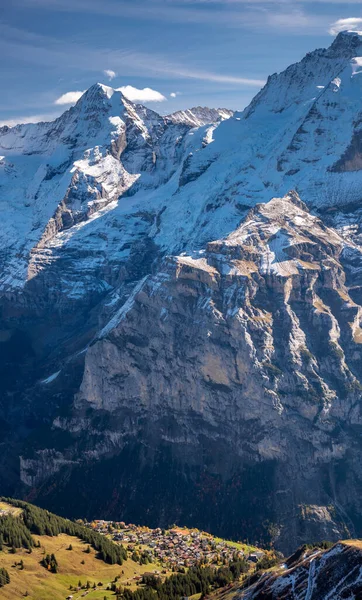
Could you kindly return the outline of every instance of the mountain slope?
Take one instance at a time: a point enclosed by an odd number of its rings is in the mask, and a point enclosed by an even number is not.
[[[210,109],[206,107],[199,107],[178,111],[166,117],[168,119],[175,123],[184,123],[192,126],[193,127],[198,127],[212,123],[216,123],[219,121],[225,120],[229,118],[233,115],[233,111],[225,108],[214,109]]]
[[[282,548],[290,549],[292,531],[297,540],[304,535],[337,539],[352,525],[330,487],[336,474],[328,471],[349,460],[349,479],[339,483],[339,495],[349,494],[348,510],[359,512],[359,497],[348,488],[357,489],[360,473],[358,465],[361,385],[361,330],[360,279],[361,249],[326,227],[319,219],[311,215],[295,193],[254,208],[237,230],[225,239],[209,243],[205,252],[166,258],[157,273],[142,280],[122,307],[96,337],[86,354],[83,378],[70,417],[54,420],[53,452],[40,450],[21,462],[21,478],[29,485],[40,485],[45,474],[66,473],[67,465],[87,470],[92,460],[124,452],[134,440],[143,440],[147,447],[170,447],[176,472],[192,465],[195,474],[184,476],[191,491],[201,484],[199,471],[207,455],[219,489],[222,476],[232,485],[240,506],[233,516],[227,513],[229,524],[210,507],[207,494],[198,501],[205,511],[202,526],[222,531],[222,527],[234,527],[240,537],[248,535],[244,520],[254,496],[267,494],[269,505],[260,508],[253,521],[256,531],[266,519],[276,524],[275,539]],[[268,466],[263,475],[265,489],[253,474],[251,488],[246,490],[243,472],[263,463]],[[67,368],[45,386],[55,392],[61,388],[68,375]],[[139,473],[136,458],[133,487],[134,493],[141,495],[139,480],[151,475]],[[117,493],[125,494],[122,468],[118,473]],[[183,498],[174,501],[184,519]],[[293,487],[286,487],[282,479],[294,476]],[[170,514],[166,491],[164,501],[165,519]],[[303,517],[302,505],[316,505],[309,512]],[[145,450],[145,460],[153,464],[152,452]],[[227,500],[220,496],[217,510]],[[80,455],[80,445],[86,444],[87,450]],[[72,436],[64,448],[65,434]],[[48,501],[58,501],[51,493]],[[326,479],[321,486],[321,472]]]
[[[327,600],[333,598],[333,600],[343,600],[349,598],[359,599],[362,593],[361,552],[361,544],[358,540],[347,543],[340,543],[325,551],[317,549],[296,553],[295,562],[291,556],[288,560],[282,571],[267,573],[262,576],[257,584],[253,585],[249,590],[234,596],[234,600],[263,600],[267,598],[271,600],[278,600],[282,598],[286,600]]]
[[[0,483],[11,493],[30,494],[64,512],[99,513],[114,517],[121,509],[131,522],[147,513],[154,526],[178,520],[232,536],[274,541],[288,551],[298,541],[327,537],[334,540],[360,532],[361,339],[360,152],[362,35],[344,31],[327,50],[314,51],[282,73],[273,76],[245,111],[220,122],[226,112],[192,109],[190,113],[163,117],[124,98],[120,93],[99,84],[87,91],[75,106],[54,122],[0,129],[0,186],[4,211],[1,235],[1,430]],[[102,488],[93,490],[91,481],[103,480]]]

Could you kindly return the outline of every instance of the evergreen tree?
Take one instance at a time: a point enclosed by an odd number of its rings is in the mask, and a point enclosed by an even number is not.
[[[10,583],[10,577],[8,572],[5,568],[1,568],[0,566],[0,588]]]
[[[34,541],[29,530],[24,523],[21,517],[15,517],[12,515],[5,515],[0,517],[0,527],[1,545],[6,544],[11,547],[11,553],[15,553],[17,548],[24,548],[28,549],[34,546]]]
[[[42,566],[52,573],[57,573],[58,571],[58,563],[56,558],[54,554],[52,553],[51,555],[47,554],[41,561]]]

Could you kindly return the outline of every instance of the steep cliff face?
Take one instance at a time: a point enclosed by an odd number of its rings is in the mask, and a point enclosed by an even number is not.
[[[278,420],[287,405],[312,422],[329,421],[332,415],[346,419],[350,410],[339,396],[355,392],[359,398],[360,331],[361,309],[349,293],[358,299],[360,274],[352,262],[360,262],[361,250],[351,242],[347,243],[333,230],[325,227],[322,222],[308,213],[295,193],[282,199],[275,199],[252,210],[238,229],[223,240],[210,242],[205,250],[194,254],[166,258],[157,274],[147,278],[136,287],[126,304],[116,313],[87,353],[84,378],[76,402],[77,406],[84,398],[93,408],[114,411],[133,398],[140,408],[155,403],[156,409],[191,410],[206,413],[207,420],[220,424],[224,417],[226,428],[249,417],[249,403],[253,416],[269,418],[265,406],[270,406],[272,418]],[[114,374],[110,367],[114,363],[122,385],[111,386]],[[135,363],[133,346],[137,347],[137,363],[146,366],[145,371]],[[236,408],[241,414],[228,413],[228,406]],[[278,457],[283,457],[283,448],[276,444]],[[359,410],[351,417],[359,424]],[[254,415],[255,395],[260,399]],[[222,412],[213,418],[212,413],[219,408]],[[171,377],[176,371],[180,374],[176,381]],[[222,392],[224,400],[219,403],[218,392]],[[280,428],[273,427],[272,435]]]
[[[0,181],[2,198],[1,261],[0,386],[1,420],[0,482],[8,493],[28,493],[64,512],[90,516],[95,513],[164,525],[177,520],[261,542],[271,538],[283,549],[292,549],[296,542],[320,538],[335,539],[361,531],[360,458],[362,367],[360,205],[361,35],[345,32],[326,50],[317,50],[279,75],[273,75],[243,114],[197,109],[165,117],[132,103],[110,87],[97,85],[88,90],[75,106],[54,122],[0,129]]]
[[[72,444],[61,450],[64,460],[86,465],[93,458],[108,457],[122,451],[132,438],[144,443],[169,446],[181,471],[187,463],[201,469],[207,447],[220,454],[211,467],[215,476],[223,478],[233,477],[241,464],[246,471],[258,464],[271,465],[264,474],[269,492],[268,526],[280,547],[290,549],[296,538],[337,538],[353,526],[344,512],[360,511],[360,499],[352,493],[347,502],[351,480],[357,483],[361,474],[357,465],[359,450],[358,438],[362,421],[360,405],[361,391],[361,329],[362,307],[358,305],[361,249],[311,215],[295,193],[255,207],[236,231],[223,240],[210,242],[204,252],[165,258],[158,272],[141,280],[125,303],[102,329],[86,352],[83,379],[75,398],[71,417],[57,419],[52,426],[58,435],[62,431],[74,437]],[[29,484],[29,473],[36,473],[34,483],[39,483],[44,475],[37,465],[43,464],[44,450],[27,462],[22,460],[22,478]],[[334,470],[348,458],[351,470],[346,481],[336,486]],[[56,472],[63,466],[57,450],[53,459],[47,452],[45,458],[49,472]],[[88,439],[86,452],[79,457],[79,439]],[[259,483],[254,481],[248,493],[260,494]],[[241,515],[245,500],[239,496]]]

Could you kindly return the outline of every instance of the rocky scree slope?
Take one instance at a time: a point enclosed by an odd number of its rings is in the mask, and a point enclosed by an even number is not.
[[[360,531],[360,350],[360,156],[362,35],[343,31],[328,49],[316,50],[282,73],[272,76],[247,109],[222,121],[228,111],[196,110],[163,118],[104,85],[92,86],[72,109],[54,122],[0,129],[1,259],[1,432],[0,481],[7,493],[30,493],[59,510],[100,513],[118,517],[121,510],[131,522],[148,515],[153,524],[172,522],[177,518],[231,535],[275,537],[283,549],[295,544],[295,539],[337,538],[345,531]],[[104,488],[90,498],[89,489],[101,476]],[[306,205],[293,194],[283,197],[295,187]]]
[[[280,571],[265,573],[258,582],[245,592],[238,593],[234,596],[235,600],[331,600],[343,600],[352,599],[359,600],[362,596],[362,589],[361,546],[360,542],[353,541],[349,543],[339,543],[330,549],[323,551],[316,549],[312,550],[300,549],[295,555],[291,556]]]

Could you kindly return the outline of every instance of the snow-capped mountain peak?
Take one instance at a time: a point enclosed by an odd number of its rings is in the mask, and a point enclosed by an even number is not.
[[[313,99],[350,63],[351,59],[362,56],[362,33],[346,31],[339,33],[329,48],[316,50],[307,54],[301,61],[290,66],[285,71],[271,75],[265,86],[254,99],[246,110],[244,115],[248,116],[256,110],[257,106],[261,105],[276,113],[280,113],[293,106],[302,104]]]
[[[106,98],[110,99],[114,94],[116,90],[111,87],[98,82],[94,84],[84,92],[84,93],[78,101],[81,104],[85,102],[91,103],[95,102],[96,104],[98,100],[103,100]],[[122,93],[119,90],[118,94],[122,97]]]

